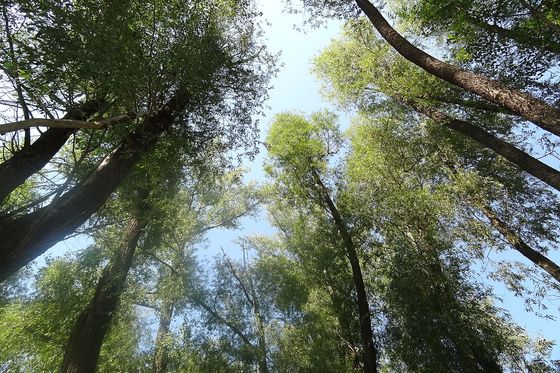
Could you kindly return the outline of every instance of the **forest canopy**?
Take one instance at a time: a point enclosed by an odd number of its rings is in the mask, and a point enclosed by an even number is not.
[[[557,319],[560,286],[559,243],[560,200],[559,107],[560,5],[556,0],[493,1],[402,0],[283,1],[284,14],[297,14],[311,33],[336,20],[342,25],[336,38],[299,66],[319,82],[326,110],[310,105],[301,111],[266,106],[283,61],[267,37],[266,2],[247,0],[100,1],[96,0],[7,0],[0,7],[0,370],[8,372],[466,372],[560,372],[556,343],[526,329],[507,299],[520,298],[531,317]],[[76,250],[53,250],[68,242],[80,242]],[[202,254],[208,246],[217,254],[209,259]],[[226,237],[237,236],[233,249]]]

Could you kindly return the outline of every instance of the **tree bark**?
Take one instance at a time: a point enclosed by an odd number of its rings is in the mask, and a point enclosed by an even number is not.
[[[140,158],[152,148],[158,140],[161,134],[173,124],[178,112],[185,108],[188,102],[188,94],[177,94],[157,113],[147,117],[137,130],[128,134],[116,149],[112,151],[84,181],[46,206],[28,214],[10,219],[0,223],[0,236],[2,240],[0,244],[0,282],[4,280],[10,275],[43,253],[49,248],[77,229],[81,225],[95,212],[99,209],[116,189]]]
[[[511,246],[536,265],[544,270],[558,282],[560,283],[560,266],[542,254],[532,248],[515,232],[503,221],[498,216],[489,206],[483,206],[482,210],[484,214],[489,220],[492,225],[508,242]]]
[[[433,75],[448,82],[487,99],[509,110],[534,123],[545,130],[560,136],[560,111],[539,99],[481,75],[473,73],[440,60],[432,56],[413,45],[396,31],[386,20],[374,5],[369,0],[354,0],[385,40],[400,54],[405,58]]]
[[[430,108],[419,104],[413,101],[409,100],[407,102],[414,110],[427,116],[439,123],[472,139],[502,156],[522,170],[539,179],[559,191],[560,191],[560,172],[535,158],[507,142],[498,138],[479,127],[465,121],[453,118],[436,110]]]
[[[168,360],[168,354],[167,347],[165,344],[165,340],[169,333],[171,321],[173,316],[174,308],[173,302],[164,302],[160,311],[159,325],[155,344],[156,346],[154,356],[153,369],[154,373],[163,373],[167,372]]]
[[[347,255],[350,261],[353,279],[357,297],[358,309],[360,320],[360,333],[364,351],[363,354],[363,373],[377,373],[377,357],[378,353],[373,340],[370,310],[359,260],[351,235],[348,231],[341,215],[331,198],[328,190],[321,180],[318,174],[314,171],[314,176],[316,180],[322,199],[332,216],[338,231],[343,241]]]
[[[68,128],[50,128],[42,134],[36,141],[14,153],[8,160],[0,164],[0,203],[15,189],[26,181],[32,175],[43,168],[62,147],[68,139],[77,129]],[[99,100],[91,100],[69,111],[63,119],[84,120],[97,112],[103,105],[103,101]]]
[[[117,307],[133,259],[137,244],[142,233],[143,229],[139,216],[135,216],[129,222],[124,235],[124,240],[115,256],[108,266],[104,269],[96,288],[95,295],[88,305],[80,314],[73,328],[65,350],[64,358],[60,371],[62,373],[95,373],[100,351],[103,341]]]

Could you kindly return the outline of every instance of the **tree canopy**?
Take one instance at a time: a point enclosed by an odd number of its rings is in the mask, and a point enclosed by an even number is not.
[[[0,4],[0,239],[0,370],[8,372],[382,372],[557,372],[560,368],[554,342],[525,329],[507,300],[517,296],[535,317],[556,318],[560,276],[558,260],[560,206],[558,60],[560,48],[560,4],[553,0],[507,2],[488,0],[284,1],[286,12],[301,12],[309,28],[335,19],[344,21],[339,35],[310,62],[329,110],[282,111],[265,107],[272,80],[282,64],[265,37],[266,19],[252,0],[95,1],[9,0]],[[80,247],[51,256],[55,244],[79,237]],[[252,181],[249,170],[258,152],[263,151],[263,175]],[[269,125],[260,137],[262,114]]]

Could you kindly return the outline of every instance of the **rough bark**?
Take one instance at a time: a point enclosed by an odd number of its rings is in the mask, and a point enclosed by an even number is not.
[[[165,340],[169,334],[170,326],[174,310],[174,306],[173,302],[164,302],[164,303],[160,311],[159,324],[155,343],[156,347],[154,355],[153,370],[154,373],[163,373],[167,372],[168,360],[168,355],[167,348],[165,344]]]
[[[10,219],[0,223],[0,276],[1,281],[43,253],[49,248],[79,227],[96,211],[100,208],[116,189],[138,160],[154,146],[163,132],[171,126],[178,112],[184,108],[188,101],[188,95],[176,95],[157,113],[147,117],[137,130],[128,134],[119,145],[99,165],[84,181],[46,206],[28,214]]]
[[[332,200],[328,190],[321,180],[318,174],[314,174],[322,199],[333,218],[337,229],[343,241],[345,249],[351,265],[352,275],[357,297],[358,308],[360,327],[360,332],[363,348],[363,369],[364,373],[377,373],[377,357],[378,353],[373,340],[370,310],[359,260],[352,238],[346,227],[346,225],[338,209]]]
[[[64,358],[60,371],[62,373],[95,373],[98,359],[103,341],[117,307],[134,255],[138,241],[143,231],[139,216],[131,219],[127,226],[123,241],[117,253],[108,266],[104,269],[96,288],[95,295],[88,305],[80,314],[73,328],[65,350]]]
[[[560,266],[542,254],[530,247],[517,233],[498,217],[496,213],[489,206],[483,206],[482,211],[489,220],[492,225],[508,242],[511,246],[536,265],[544,270],[558,282],[560,283]]]
[[[502,156],[522,170],[539,179],[554,188],[560,191],[560,172],[535,158],[507,142],[496,137],[483,129],[468,122],[451,117],[438,111],[409,100],[406,102],[416,111],[425,115],[437,122],[472,139]]]
[[[507,86],[499,82],[463,69],[440,60],[417,48],[397,32],[386,20],[376,7],[367,0],[354,0],[385,40],[400,54],[405,58],[431,74],[441,79],[487,99],[509,110],[534,123],[545,130],[560,136],[560,111],[545,102],[530,95]]]
[[[32,175],[43,168],[62,147],[68,139],[76,130],[71,128],[50,128],[42,134],[36,141],[14,153],[11,157],[0,165],[0,203],[15,189],[26,181]],[[82,120],[86,119],[100,110],[104,103],[102,100],[91,100],[69,111],[63,119]]]

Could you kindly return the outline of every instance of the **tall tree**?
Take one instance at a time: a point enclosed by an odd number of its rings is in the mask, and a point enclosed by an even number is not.
[[[76,317],[91,300],[104,265],[108,257],[109,245],[99,242],[78,253],[53,260],[47,260],[46,266],[40,269],[35,277],[29,276],[23,278],[29,291],[14,293],[0,311],[0,323],[2,327],[2,340],[6,342],[0,345],[0,357],[2,369],[10,371],[58,371],[61,365],[65,348]],[[142,322],[126,298],[121,301],[121,306],[113,315],[112,323],[104,342],[99,359],[98,371],[104,372],[115,371],[119,369],[135,370],[140,367],[143,356],[136,346],[147,343]],[[108,239],[118,241],[118,237],[112,236]]]
[[[279,181],[287,184],[289,192],[295,192],[298,197],[308,198],[305,204],[316,203],[329,214],[339,234],[343,246],[350,263],[357,299],[363,353],[362,357],[364,372],[376,372],[378,353],[374,343],[372,330],[370,309],[368,301],[359,257],[347,224],[333,200],[332,193],[326,185],[322,175],[328,172],[327,165],[330,156],[334,155],[340,142],[339,135],[333,126],[333,116],[326,114],[316,114],[310,122],[300,116],[289,114],[284,114],[276,117],[267,139],[268,150],[272,161],[270,171],[272,175],[276,174]]]
[[[543,129],[560,136],[560,111],[553,105],[539,98],[481,74],[473,72],[461,67],[436,58],[415,46],[393,28],[376,6],[368,0],[355,0],[355,3],[379,33],[400,55],[436,77],[492,102],[532,122]],[[322,2],[309,1],[303,3],[314,12],[333,12],[346,15],[356,13],[350,1],[341,3],[332,1]]]
[[[523,143],[513,145],[468,122],[475,120],[485,121],[487,126],[491,124],[494,132],[510,141],[515,140],[514,129],[515,123],[501,113],[478,105],[471,108],[469,98],[444,84],[440,84],[376,41],[367,25],[359,23],[348,26],[342,40],[334,42],[316,61],[315,70],[324,80],[328,96],[340,105],[360,109],[363,117],[380,118],[385,121],[392,117],[403,125],[396,132],[405,131],[411,139],[423,133],[433,137],[433,142],[428,139],[424,146],[434,149],[432,155],[441,158],[434,165],[434,171],[446,179],[446,173],[474,167],[482,178],[491,177],[504,188],[511,197],[511,203],[518,204],[519,216],[534,216],[524,221],[544,222],[556,219],[556,200],[544,187],[539,187],[503,162],[496,162],[496,157],[486,153],[483,147],[489,147],[521,169],[557,188],[558,171],[522,151]],[[542,229],[527,223],[524,235],[515,235],[514,228],[506,228],[507,224],[497,227],[495,219],[490,219],[485,209],[498,203],[495,192],[489,192],[483,197],[467,197],[464,201],[471,201],[493,226],[501,232],[516,250],[550,274],[557,281],[556,264],[526,243],[547,240],[551,247],[556,247],[554,234],[543,233]],[[441,124],[478,142],[469,145],[444,129],[438,129],[434,125]],[[533,204],[540,207],[542,214],[534,215],[523,207]],[[414,112],[425,114],[434,122],[426,122]],[[406,153],[398,142],[395,148],[386,150]],[[470,188],[469,192],[479,195],[488,185],[476,191]],[[418,159],[425,159],[429,153],[419,152]],[[459,116],[463,119],[455,119],[450,115]],[[454,114],[443,114],[444,110]]]
[[[73,182],[58,190],[50,203],[25,214],[8,217],[1,222],[0,231],[13,239],[0,249],[3,265],[0,275],[3,279],[42,253],[81,225],[102,206],[144,154],[148,153],[165,133],[168,139],[174,139],[177,151],[189,154],[196,153],[196,148],[211,143],[211,139],[219,136],[224,148],[251,144],[254,133],[253,120],[251,114],[261,101],[268,75],[259,69],[271,62],[257,44],[252,5],[217,1],[211,4],[194,1],[169,4],[128,3],[117,6],[114,14],[111,6],[100,9],[89,3],[67,8],[49,3],[46,9],[32,6],[24,9],[27,13],[48,17],[49,12],[57,16],[54,21],[47,21],[40,45],[47,39],[61,45],[60,50],[69,51],[74,47],[85,54],[75,61],[73,55],[53,55],[50,49],[43,52],[53,60],[41,61],[47,69],[76,63],[76,75],[84,74],[85,87],[89,87],[90,79],[95,81],[105,76],[108,80],[99,82],[102,91],[117,97],[115,107],[116,114],[127,112],[147,111],[147,115],[134,121],[133,125],[112,131],[108,143],[99,148],[100,152],[90,163],[91,167],[78,182]],[[141,18],[129,20],[138,28],[123,34],[133,39],[116,40],[131,47],[115,49],[141,54],[144,58],[118,58],[119,61],[134,61],[134,66],[111,65],[111,61],[90,49],[105,37],[112,38],[113,30],[127,23],[119,19],[119,14],[124,17],[134,15]],[[102,39],[90,34],[89,24],[98,11],[108,24],[100,23]],[[56,30],[62,26],[76,29],[77,34],[86,33],[88,43],[82,44],[82,39],[62,35]],[[172,34],[179,35],[170,43],[164,37]],[[100,70],[113,71],[115,74],[100,74]],[[140,12],[127,11],[139,6]],[[149,27],[150,32],[140,31]]]
[[[95,294],[84,310],[81,311],[74,325],[67,344],[60,372],[95,372],[102,344],[121,296],[134,256],[139,241],[146,225],[145,219],[147,192],[138,196],[139,200],[137,210],[133,212],[122,235],[122,240],[109,264],[105,267],[96,287]]]
[[[421,142],[421,133],[411,137],[403,127],[399,129],[396,118],[386,117],[374,119],[363,118],[352,127],[351,138],[352,142],[348,162],[348,187],[344,197],[354,213],[356,227],[374,227],[369,235],[377,244],[372,254],[374,266],[371,279],[379,290],[387,330],[386,350],[392,369],[420,371],[500,371],[523,362],[525,353],[517,340],[519,331],[492,303],[488,289],[472,280],[470,266],[476,257],[470,247],[465,252],[460,231],[454,228],[454,219],[462,219],[457,214],[456,197],[452,191],[462,188],[461,179],[452,180],[435,177],[432,172],[441,172],[436,158],[420,154],[429,150]],[[397,153],[388,149],[401,149]],[[528,367],[534,362],[526,361]]]
[[[251,187],[242,184],[240,170],[224,173],[207,169],[183,180],[181,190],[173,197],[177,208],[167,207],[175,210],[163,234],[154,242],[155,248],[149,256],[158,272],[153,276],[157,278],[156,291],[142,299],[142,305],[154,308],[159,318],[158,332],[156,337],[153,364],[153,372],[165,372],[182,366],[170,357],[174,331],[170,326],[174,316],[176,320],[189,306],[200,310],[228,328],[233,328],[243,340],[252,343],[247,336],[213,306],[205,293],[204,287],[199,278],[200,272],[194,253],[195,248],[202,243],[209,232],[215,229],[230,229],[238,227],[240,219],[254,212],[259,202],[258,196]]]
[[[471,100],[468,96],[448,85],[442,84],[382,45],[367,24],[357,22],[347,26],[341,40],[332,43],[316,61],[315,71],[331,89],[327,94],[346,105],[359,107],[364,110],[383,100],[379,95],[384,95],[452,130],[464,135],[499,154],[526,172],[548,184],[556,189],[560,189],[560,172],[527,152],[522,143],[515,143],[512,134],[517,123],[514,118],[507,116],[496,107]]]

